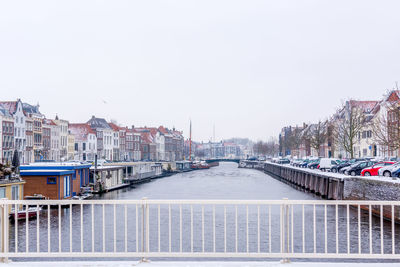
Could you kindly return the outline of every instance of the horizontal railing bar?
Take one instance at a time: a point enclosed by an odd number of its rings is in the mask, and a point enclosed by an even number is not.
[[[196,204],[213,205],[230,205],[228,204],[237,205],[278,205],[282,204],[301,205],[303,204],[308,205],[376,205],[400,205],[400,201],[367,201],[345,200],[158,200],[149,199],[145,200],[0,200],[0,205],[5,204],[12,205],[16,204],[27,205],[60,205],[89,204],[87,205],[96,204],[130,204],[134,205],[139,204],[172,204],[183,205],[188,204],[192,205]]]
[[[101,257],[105,258],[124,257],[129,257],[138,258],[142,257],[151,258],[198,258],[202,257],[215,258],[272,258],[277,257],[288,258],[286,257],[295,258],[330,258],[353,259],[400,259],[400,254],[357,254],[359,253],[354,254],[318,253],[248,253],[244,252],[232,253],[216,252],[218,253],[206,252],[181,252],[160,252],[162,253],[154,252],[145,253],[129,252],[93,252],[84,253],[80,252],[66,252],[64,253],[56,252],[54,253],[0,253],[0,257],[20,258],[23,257],[29,258],[30,257],[85,257],[90,258]]]

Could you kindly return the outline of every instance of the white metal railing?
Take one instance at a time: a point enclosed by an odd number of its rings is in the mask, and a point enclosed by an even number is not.
[[[313,200],[155,200],[137,200],[40,200],[36,201],[0,200],[1,216],[1,258],[6,259],[16,257],[91,257],[172,258],[310,258],[358,258],[381,259],[400,259],[400,226],[395,224],[395,219],[386,221],[387,217],[400,219],[400,201],[335,201]],[[16,211],[24,205],[44,208],[36,212],[36,218],[30,219],[27,210],[24,219],[16,222],[10,221],[8,217],[12,208]]]

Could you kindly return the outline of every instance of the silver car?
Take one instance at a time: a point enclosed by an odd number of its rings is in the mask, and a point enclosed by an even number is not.
[[[395,164],[383,167],[378,170],[378,175],[380,176],[391,177],[392,172],[398,170],[400,167],[400,162],[395,163]]]

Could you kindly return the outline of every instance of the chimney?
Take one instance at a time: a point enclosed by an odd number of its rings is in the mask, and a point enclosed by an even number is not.
[[[131,127],[133,130],[135,128],[133,124]]]

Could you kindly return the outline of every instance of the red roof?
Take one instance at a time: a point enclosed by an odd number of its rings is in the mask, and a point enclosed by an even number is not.
[[[121,127],[113,123],[108,123],[111,128],[115,131],[119,131],[120,130],[124,128],[122,127]]]
[[[0,104],[2,104],[2,106],[8,110],[11,114],[14,114],[15,110],[16,112],[17,105],[17,101],[0,101]]]
[[[166,134],[168,134],[169,133],[167,129],[162,126],[161,125],[158,129],[161,133]]]
[[[353,107],[358,107],[363,109],[365,111],[363,112],[368,112],[372,111],[375,106],[380,102],[378,101],[362,101],[350,100],[350,105]]]
[[[47,125],[56,126],[57,125],[53,120],[49,119],[44,119],[43,122],[43,124]]]
[[[148,144],[152,143],[152,139],[151,134],[150,132],[141,132],[141,136],[142,142]]]
[[[158,129],[154,127],[143,127],[141,128],[135,128],[137,131],[142,132],[148,132],[154,137],[157,133]]]
[[[72,134],[74,135],[76,140],[81,141],[86,141],[88,134],[94,134],[95,136],[95,133],[89,125],[84,123],[72,123],[70,124],[69,125],[69,129],[71,133]]]

